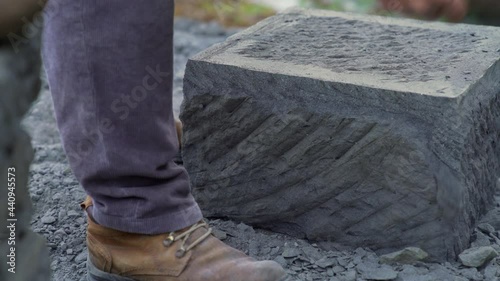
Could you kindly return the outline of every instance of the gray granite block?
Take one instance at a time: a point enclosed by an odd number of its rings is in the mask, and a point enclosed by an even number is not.
[[[500,29],[492,27],[435,23],[311,10],[292,9],[266,20],[193,57],[187,64],[184,86],[185,97],[181,117],[185,126],[183,150],[184,162],[191,175],[193,192],[207,216],[231,218],[300,237],[355,246],[368,246],[383,253],[411,246],[422,248],[435,260],[453,259],[468,246],[472,229],[483,214],[490,208],[500,172]]]

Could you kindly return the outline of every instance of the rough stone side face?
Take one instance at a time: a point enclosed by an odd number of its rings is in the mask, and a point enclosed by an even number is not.
[[[192,180],[193,191],[206,215],[240,220],[297,236],[322,241],[326,240],[354,246],[367,246],[385,252],[415,246],[424,249],[435,259],[454,259],[469,243],[471,230],[484,212],[491,206],[495,187],[500,174],[500,150],[498,144],[500,133],[500,74],[499,29],[461,25],[455,26],[304,10],[293,10],[267,20],[198,55],[188,62],[185,79],[185,96],[181,118],[184,123],[183,158]]]
[[[7,41],[0,41],[0,185],[3,189],[0,193],[0,218],[2,226],[0,230],[0,280],[8,280],[17,281],[26,280],[43,281],[50,280],[50,274],[48,252],[44,239],[30,230],[30,224],[32,213],[32,206],[27,186],[29,173],[29,168],[33,155],[29,136],[21,129],[21,119],[37,96],[40,85],[40,60],[38,40],[33,40],[20,45],[17,53]],[[16,190],[15,215],[17,219],[16,226],[16,269],[15,274],[8,272],[7,255],[11,245],[6,244],[10,233],[6,226],[8,216],[7,203],[8,192],[7,187],[7,172],[10,167],[15,167]]]

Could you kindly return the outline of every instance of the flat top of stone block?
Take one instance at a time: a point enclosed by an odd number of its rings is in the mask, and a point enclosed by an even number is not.
[[[495,66],[495,76],[500,75],[500,28],[494,27],[442,23],[342,13],[327,11],[294,8],[267,19],[196,56],[192,60],[239,67],[244,69],[337,82],[415,93],[433,96],[456,97],[464,93],[472,85],[481,80],[487,70]]]

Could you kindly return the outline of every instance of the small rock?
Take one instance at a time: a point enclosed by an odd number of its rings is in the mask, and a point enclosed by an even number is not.
[[[253,239],[249,241],[248,245],[248,249],[250,256],[255,256],[259,255],[260,249],[260,241],[258,241],[254,239]]]
[[[293,258],[298,256],[302,253],[299,248],[285,247],[284,252],[283,250],[282,256],[285,258]]]
[[[492,244],[489,237],[481,231],[476,231],[475,234],[475,240],[471,243],[471,247],[478,247],[485,246],[489,246]]]
[[[288,265],[288,264],[284,257],[282,256],[278,256],[273,260],[282,266],[283,267],[287,267]]]
[[[53,195],[52,198],[54,201],[58,200],[62,198],[62,194],[61,193],[57,193]]]
[[[276,255],[276,253],[277,255],[280,249],[280,247],[276,246],[278,247],[275,247],[271,248],[271,252],[269,254],[272,256]]]
[[[241,223],[237,225],[237,229],[242,232],[252,231],[253,229],[252,227],[243,223]]]
[[[66,253],[69,255],[73,254],[73,249],[68,249],[67,248]]]
[[[333,277],[335,274],[331,268],[328,268],[326,272],[326,275],[330,277]]]
[[[466,268],[460,270],[460,274],[469,280],[471,280],[478,281],[483,279],[483,276],[478,271],[476,268]]]
[[[315,264],[320,267],[323,268],[327,268],[332,266],[336,264],[336,259],[332,258],[325,257],[321,259],[316,261]]]
[[[338,281],[356,281],[357,276],[356,271],[352,270],[349,271],[340,275],[338,279],[340,280]]]
[[[493,233],[495,232],[495,228],[491,225],[487,223],[481,223],[476,227],[480,230],[486,233],[491,234],[489,233]]]
[[[356,255],[360,256],[362,259],[367,253],[367,251],[365,249],[361,248],[357,248],[355,251]]]
[[[409,276],[414,276],[419,275],[419,274],[416,267],[412,265],[410,265],[404,264],[400,269],[400,273],[399,271],[398,278],[400,279],[407,280],[404,278],[409,278]]]
[[[497,251],[497,253],[500,253],[500,245],[496,244],[489,245],[492,247]]]
[[[484,275],[484,279],[487,280],[496,280],[494,279],[498,276],[499,270],[500,268],[498,264],[494,262],[492,262],[485,268],[483,273]]]
[[[269,247],[263,247],[260,252],[261,255],[267,255],[271,252],[271,248]]]
[[[308,245],[304,245],[302,248],[303,253],[309,258],[314,261],[315,261],[319,260],[323,258],[323,256],[319,251],[319,250],[313,247]]]
[[[60,237],[66,236],[66,234],[64,230],[62,229],[58,229],[58,230],[54,232],[54,236],[62,236]]]
[[[41,218],[41,222],[44,224],[51,224],[55,222],[56,220],[57,219],[53,216],[45,216]]]
[[[67,212],[67,216],[70,217],[77,217],[81,214],[80,213],[73,210],[71,210]]]
[[[493,227],[498,230],[500,229],[500,208],[498,207],[497,207],[488,212],[482,219],[481,222],[486,223],[487,223]],[[497,188],[500,188],[500,181],[498,181],[497,184]]]
[[[485,246],[481,247],[477,247],[468,249],[463,252],[458,256],[463,265],[470,267],[479,267],[490,261],[490,260],[498,255],[497,251],[493,247],[489,246]]]
[[[74,183],[74,180],[73,179],[68,177],[69,178],[64,178],[63,181],[64,184],[67,185]]]
[[[356,267],[360,274],[361,274],[362,278],[370,280],[393,280],[393,279],[397,278],[398,273],[391,268],[390,266],[386,265],[380,265],[373,263],[365,263],[361,264]]]
[[[345,257],[339,257],[338,260],[338,264],[344,267],[346,267],[349,263],[350,261],[351,263],[351,258]]]
[[[304,270],[302,267],[300,267],[292,265],[290,268],[292,270],[296,272],[300,272]]]
[[[346,271],[347,270],[343,267],[338,265],[336,267],[335,265],[332,269],[332,270],[335,274]]]
[[[429,255],[423,250],[419,248],[415,247],[408,247],[403,250],[380,256],[380,262],[383,263],[389,264],[393,263],[412,264],[419,261],[425,260]]]
[[[363,263],[363,259],[362,256],[357,255],[356,254],[353,258],[352,264],[353,263],[356,265],[361,263],[362,261]]]
[[[371,252],[367,252],[367,253],[363,259],[363,262],[366,262],[377,263],[379,262],[379,258],[376,253]]]
[[[66,218],[67,212],[61,209],[58,213],[57,220],[60,222],[64,221]]]
[[[212,232],[216,238],[222,241],[227,239],[227,235],[226,232],[214,228],[213,230],[212,228]]]
[[[85,251],[83,252],[82,252],[75,257],[75,262],[80,263],[86,260],[87,258],[87,252]]]

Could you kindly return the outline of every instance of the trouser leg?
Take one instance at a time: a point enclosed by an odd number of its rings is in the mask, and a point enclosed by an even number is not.
[[[188,176],[185,169],[172,162],[178,148],[172,108],[173,36],[173,0],[150,0],[142,2],[135,0],[48,0],[43,45],[43,55],[62,141],[73,171],[85,190],[94,199],[94,205],[90,213],[99,224],[122,231],[147,234],[154,234],[177,230],[193,224],[202,218],[200,211],[190,192]]]

